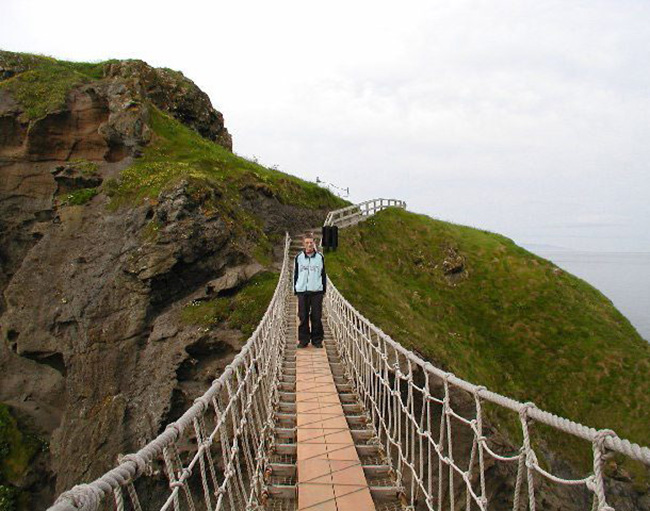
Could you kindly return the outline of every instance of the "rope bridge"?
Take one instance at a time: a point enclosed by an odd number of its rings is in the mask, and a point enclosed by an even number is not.
[[[609,450],[650,466],[650,450],[622,439],[609,429],[598,431],[538,409],[531,403],[521,403],[459,378],[432,365],[400,345],[361,315],[329,281],[324,308],[344,372],[365,411],[365,419],[392,470],[392,476],[401,498],[398,510],[440,510],[537,509],[536,491],[539,477],[563,486],[583,488],[589,493],[593,511],[611,511],[603,471],[604,456]],[[178,420],[168,425],[163,433],[137,452],[120,458],[118,466],[90,484],[81,484],[62,494],[48,511],[146,510],[221,510],[228,511],[274,509],[270,454],[277,448],[275,434],[280,429],[277,420],[286,347],[296,339],[288,329],[291,307],[290,237],[286,235],[280,280],[264,317],[240,353],[213,384]],[[531,436],[532,421],[592,443],[593,469],[589,476],[578,479],[563,478],[544,469],[537,460]],[[485,403],[517,413],[523,442],[515,455],[499,454],[486,438]],[[516,479],[512,496],[506,507],[490,501],[487,470],[490,460],[516,466]],[[377,200],[328,214],[328,225],[350,226],[385,207],[405,207],[404,202]],[[456,405],[461,394],[471,406]]]

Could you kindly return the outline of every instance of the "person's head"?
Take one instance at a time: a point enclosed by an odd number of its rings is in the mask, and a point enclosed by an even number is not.
[[[306,253],[309,254],[313,253],[316,249],[313,235],[309,234],[304,236],[303,237],[303,247]]]

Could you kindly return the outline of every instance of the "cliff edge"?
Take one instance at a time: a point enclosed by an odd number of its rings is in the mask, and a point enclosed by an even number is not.
[[[119,453],[133,452],[158,434],[166,423],[178,417],[234,357],[261,316],[277,280],[277,256],[285,231],[297,232],[321,223],[328,209],[342,205],[341,200],[315,185],[233,155],[232,143],[221,114],[213,108],[207,96],[179,72],[154,68],[141,61],[111,61],[95,64],[65,62],[41,56],[0,52],[0,362],[0,500],[4,510],[45,508],[56,494],[79,482],[91,480],[113,466]]]

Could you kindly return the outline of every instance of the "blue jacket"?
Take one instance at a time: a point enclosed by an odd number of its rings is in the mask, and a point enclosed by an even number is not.
[[[324,257],[322,253],[316,251],[309,257],[303,249],[295,258],[294,267],[294,291],[296,294],[301,293],[314,293],[326,291],[326,274]]]

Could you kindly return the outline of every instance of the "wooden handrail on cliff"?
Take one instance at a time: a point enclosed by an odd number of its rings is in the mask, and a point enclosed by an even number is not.
[[[391,207],[396,207],[406,209],[406,202],[401,200],[377,198],[369,200],[343,208],[329,212],[324,223],[325,226],[337,226],[341,228],[352,226],[364,220],[382,210]]]

